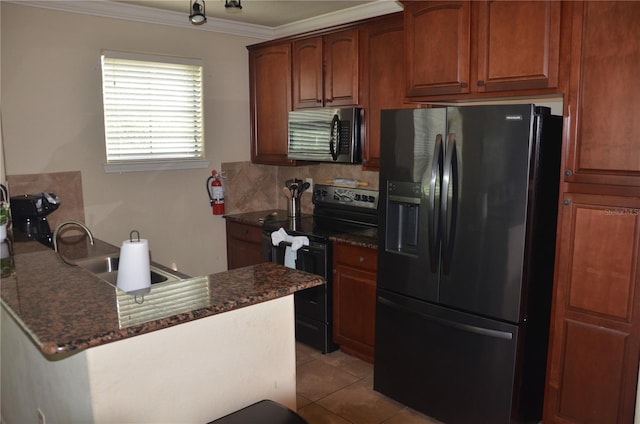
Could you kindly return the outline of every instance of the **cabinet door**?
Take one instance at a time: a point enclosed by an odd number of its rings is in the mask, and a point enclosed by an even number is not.
[[[383,19],[368,24],[361,34],[362,40],[361,58],[363,67],[362,78],[362,94],[363,104],[366,111],[364,118],[366,127],[363,149],[363,169],[375,171],[379,169],[380,151],[380,110],[385,109],[395,109],[404,107],[403,60],[403,50],[404,38],[402,13],[397,13]]]
[[[572,66],[568,102],[569,124],[569,139],[565,175],[566,181],[640,186],[640,144],[638,140],[640,133],[640,68],[640,2],[587,1],[573,3],[572,44]]]
[[[251,157],[253,163],[284,165],[290,165],[295,163],[287,159],[288,121],[288,113],[291,108],[291,48],[290,43],[252,49],[249,50],[251,119],[252,130],[251,137]]]
[[[478,32],[477,36],[478,62],[476,88],[478,92],[530,89],[553,88],[557,87],[558,81],[560,47],[561,3],[553,0],[541,1],[498,1],[491,0],[482,2],[478,6]]]
[[[323,58],[322,41],[322,37],[314,37],[293,42],[293,94],[294,98],[293,105],[294,109],[313,107],[319,107],[323,105],[323,71],[322,64]]]
[[[333,307],[333,337],[335,342],[341,346],[341,350],[372,363],[374,355],[376,286],[377,252],[373,249],[337,243],[334,250]]]
[[[323,37],[324,84],[324,106],[329,107],[358,105],[359,101],[358,90],[359,79],[358,70],[358,30],[354,29],[330,34]]]
[[[419,2],[409,1],[404,3],[406,88],[407,97],[414,97],[434,95],[469,93],[470,25],[470,3],[466,1],[431,1]]]
[[[561,224],[550,343],[544,418],[544,423],[633,423],[640,348],[640,199],[636,197],[618,197],[569,193],[564,195],[564,204],[561,208]]]
[[[226,222],[227,242],[227,264],[229,270],[243,267],[258,264],[263,262],[262,253],[262,229],[259,227],[228,221]]]

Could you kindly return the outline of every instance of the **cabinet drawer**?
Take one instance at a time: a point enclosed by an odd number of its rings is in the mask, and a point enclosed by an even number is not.
[[[336,264],[347,265],[369,271],[376,272],[377,270],[377,250],[365,247],[352,245],[344,243],[335,243],[333,256]]]
[[[247,241],[247,242],[261,244],[261,237],[262,231],[261,227],[227,221],[226,225],[227,233],[227,238],[237,239]]]

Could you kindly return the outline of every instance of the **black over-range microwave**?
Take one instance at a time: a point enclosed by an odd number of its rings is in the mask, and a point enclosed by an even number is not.
[[[363,110],[359,108],[311,108],[302,110],[290,111],[288,118],[288,159],[323,162],[346,163],[362,163],[361,141],[363,120]]]

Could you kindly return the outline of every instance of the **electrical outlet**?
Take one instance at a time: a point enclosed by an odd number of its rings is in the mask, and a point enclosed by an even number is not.
[[[39,407],[37,410],[38,420],[38,424],[46,424],[45,416],[43,412]]]

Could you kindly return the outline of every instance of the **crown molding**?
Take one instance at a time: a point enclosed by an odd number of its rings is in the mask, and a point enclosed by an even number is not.
[[[334,26],[383,15],[402,11],[403,7],[395,0],[379,0],[374,2],[368,3],[350,8],[344,9],[338,11],[280,26],[274,28],[275,38],[279,38]]]
[[[25,6],[38,7],[53,10],[140,22],[173,26],[200,31],[211,31],[268,40],[297,34],[396,12],[403,10],[401,5],[394,0],[381,0],[280,26],[274,27],[243,23],[218,18],[208,17],[206,25],[194,26],[188,21],[187,15],[177,12],[109,1],[81,0],[0,0],[4,2]]]

